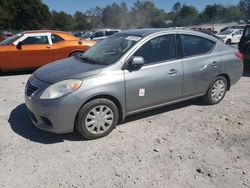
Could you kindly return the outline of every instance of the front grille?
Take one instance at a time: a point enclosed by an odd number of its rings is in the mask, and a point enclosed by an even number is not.
[[[29,96],[33,94],[37,89],[38,91],[38,87],[37,87],[33,85],[29,82],[27,84],[26,95]]]

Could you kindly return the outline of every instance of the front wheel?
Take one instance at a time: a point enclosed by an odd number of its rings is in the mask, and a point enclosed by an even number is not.
[[[91,101],[82,107],[79,111],[78,117],[76,123],[77,128],[80,133],[84,138],[89,139],[95,139],[103,137],[107,135],[114,129],[118,122],[118,117],[119,115],[118,110],[116,106],[112,101],[105,99],[97,99],[92,101]]]
[[[217,104],[222,101],[226,93],[227,89],[227,81],[225,77],[221,76],[220,76],[218,77],[217,77],[209,87],[209,88],[206,94],[203,98],[206,103],[212,105]]]
[[[84,54],[84,52],[73,52],[73,53],[68,56],[70,57],[74,57]]]

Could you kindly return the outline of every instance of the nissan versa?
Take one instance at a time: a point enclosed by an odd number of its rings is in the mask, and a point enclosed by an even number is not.
[[[49,64],[37,70],[28,80],[25,91],[25,100],[32,121],[38,128],[55,133],[70,133],[76,127],[82,136],[88,139],[100,138],[109,134],[119,122],[123,120],[128,115],[173,103],[179,102],[201,96],[207,104],[217,104],[223,99],[226,93],[240,78],[243,72],[242,54],[218,40],[205,34],[185,29],[139,29],[125,31],[111,36],[98,43],[83,54]]]

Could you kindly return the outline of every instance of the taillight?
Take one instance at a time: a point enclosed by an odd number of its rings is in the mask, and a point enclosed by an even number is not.
[[[235,52],[235,56],[238,57],[242,62],[244,59],[244,55],[240,52]]]

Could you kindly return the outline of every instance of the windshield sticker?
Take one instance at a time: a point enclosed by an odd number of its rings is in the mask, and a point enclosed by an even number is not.
[[[142,38],[141,37],[133,36],[129,36],[125,39],[134,41],[138,41]]]

